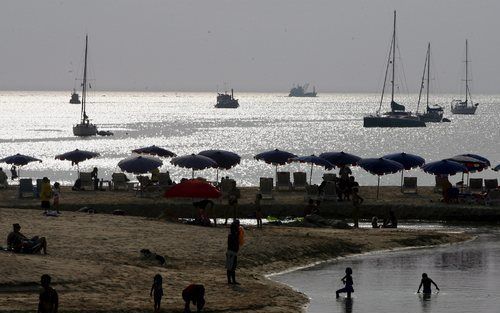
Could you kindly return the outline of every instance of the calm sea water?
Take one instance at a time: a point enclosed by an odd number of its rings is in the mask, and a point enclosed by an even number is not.
[[[500,114],[500,96],[478,96],[474,99],[481,104],[475,116],[452,116],[449,111],[449,102],[458,96],[442,95],[435,97],[437,103],[446,105],[446,116],[452,119],[451,123],[431,124],[425,129],[366,129],[362,127],[362,118],[366,114],[375,112],[379,99],[379,94],[321,94],[316,98],[289,98],[284,94],[240,93],[235,96],[240,99],[240,109],[214,109],[216,93],[185,93],[95,92],[90,95],[87,115],[103,130],[111,130],[116,135],[109,137],[77,138],[72,135],[72,125],[78,122],[80,105],[68,104],[70,92],[0,92],[0,157],[18,153],[29,154],[42,159],[43,163],[27,165],[22,170],[22,176],[33,177],[48,175],[52,180],[68,183],[76,178],[75,169],[67,162],[55,160],[54,155],[78,148],[99,152],[102,157],[81,163],[81,170],[90,170],[94,165],[99,167],[101,176],[110,176],[119,161],[130,154],[131,149],[153,144],[167,148],[180,155],[194,153],[207,149],[216,148],[234,151],[242,156],[242,164],[223,174],[232,176],[242,185],[257,185],[260,176],[273,176],[274,170],[272,166],[253,160],[254,154],[270,149],[279,148],[301,155],[343,150],[364,157],[377,157],[390,153],[403,151],[420,155],[429,162],[463,153],[477,153],[488,157],[493,163],[500,162],[498,118]],[[167,159],[162,170],[169,170],[175,178],[190,177],[190,170],[172,167]],[[376,185],[376,177],[355,168],[354,173],[363,185]],[[418,176],[420,185],[433,184],[433,177],[414,169],[407,175]],[[381,183],[387,185],[399,184],[400,175],[383,176]],[[410,110],[415,110],[417,95],[411,95],[401,101]],[[288,171],[309,170],[308,165],[292,164],[281,167]],[[207,170],[196,174],[215,179],[215,170]],[[494,172],[488,171],[475,175],[479,177],[496,177]],[[322,170],[317,168],[312,179],[319,181]]]
[[[353,257],[273,277],[273,279],[292,286],[310,297],[311,301],[307,313],[343,312],[418,312],[495,313],[499,311],[500,303],[500,282],[498,278],[500,274],[500,231],[496,229],[482,229],[479,239],[468,243],[441,248],[384,253]],[[342,287],[341,279],[347,266],[352,267],[355,293],[351,302],[345,296],[335,300],[335,290]],[[441,292],[432,294],[430,299],[424,299],[420,294],[415,294],[424,271],[440,286]]]

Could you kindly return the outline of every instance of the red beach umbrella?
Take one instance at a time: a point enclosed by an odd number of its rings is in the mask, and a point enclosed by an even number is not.
[[[213,198],[218,198],[221,196],[221,192],[213,186],[205,181],[195,179],[191,179],[180,183],[174,186],[170,189],[165,192],[164,196],[167,198],[202,198],[206,199]]]

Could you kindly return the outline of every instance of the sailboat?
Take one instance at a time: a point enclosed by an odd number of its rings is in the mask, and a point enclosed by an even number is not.
[[[396,11],[394,11],[394,20],[392,42],[387,64],[383,88],[379,108],[375,115],[369,115],[364,117],[364,127],[425,127],[426,125],[424,121],[423,121],[416,115],[406,111],[404,105],[399,104],[394,101],[395,77],[395,63],[396,41]],[[380,112],[384,97],[385,84],[387,80],[387,76],[390,64],[392,67],[391,90],[391,111],[381,114]]]
[[[436,105],[430,106],[429,103],[430,78],[430,58],[431,54],[430,49],[430,42],[428,45],[424,66],[424,70],[422,76],[421,84],[418,101],[417,108],[417,112],[420,105],[422,96],[422,92],[424,88],[424,82],[426,79],[426,109],[425,113],[420,114],[416,114],[425,122],[440,122],[443,120],[443,116],[444,112],[443,107]],[[427,73],[427,79],[425,77]]]
[[[480,104],[476,103],[474,104],[471,96],[469,87],[468,66],[469,61],[468,58],[468,42],[466,39],[466,49],[465,72],[465,101],[459,100],[453,100],[451,104],[451,110],[453,114],[466,114],[471,115],[475,114],[477,107]]]
[[[82,88],[81,113],[81,118],[80,123],[73,126],[73,134],[76,136],[86,137],[87,136],[93,136],[97,134],[97,126],[91,123],[86,113],[86,109],[87,77],[87,61],[88,39],[88,35],[86,35],[85,50],[85,55],[84,70]]]

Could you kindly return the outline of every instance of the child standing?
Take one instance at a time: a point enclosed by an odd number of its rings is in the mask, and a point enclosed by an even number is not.
[[[422,276],[421,282],[418,289],[417,293],[420,293],[420,289],[421,289],[423,285],[423,294],[425,295],[429,295],[432,293],[431,288],[431,284],[432,284],[437,288],[435,289],[440,290],[436,283],[431,279],[430,279],[426,273],[423,273]]]
[[[257,194],[256,196],[255,203],[255,213],[257,225],[257,228],[262,228],[262,216],[263,216],[261,208],[261,204],[262,196],[261,194]]]
[[[341,279],[345,287],[340,289],[336,291],[336,298],[339,298],[339,294],[344,292],[347,293],[347,298],[351,299],[351,293],[354,292],[353,285],[352,273],[352,269],[349,267],[347,267],[345,271],[346,275]]]
[[[159,273],[154,276],[153,284],[150,293],[150,297],[154,295],[154,312],[158,312],[160,311],[160,307],[161,301],[163,295],[162,282],[162,277]]]
[[[59,208],[60,192],[60,184],[57,182],[55,182],[53,186],[52,192],[53,198],[53,204],[55,211],[56,209],[57,214],[60,214]]]

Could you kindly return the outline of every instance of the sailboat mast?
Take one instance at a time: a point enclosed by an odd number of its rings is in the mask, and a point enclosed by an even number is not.
[[[88,39],[88,35],[86,35],[85,53],[84,68],[83,82],[82,95],[82,111],[81,113],[82,123],[84,123],[86,119],[86,99],[87,79],[87,57]]]
[[[429,106],[429,98],[430,80],[430,43],[428,43],[427,60],[427,89],[426,102],[428,108]]]
[[[468,101],[469,90],[468,83],[468,41],[466,38],[466,57],[465,64],[466,76],[465,81],[466,85],[465,96],[465,101],[467,105]]]
[[[418,113],[420,104],[421,102],[422,92],[424,87],[424,83],[427,66],[427,65],[429,61],[429,45],[426,54],[426,56],[424,64],[424,66],[422,74],[421,83],[420,87],[418,100],[417,105],[416,113]],[[428,85],[427,83],[427,87],[428,89]]]
[[[394,20],[393,31],[393,35],[392,58],[392,78],[391,82],[392,86],[391,91],[391,103],[394,99],[394,94],[395,66],[395,61],[396,41],[396,11],[394,11]]]

